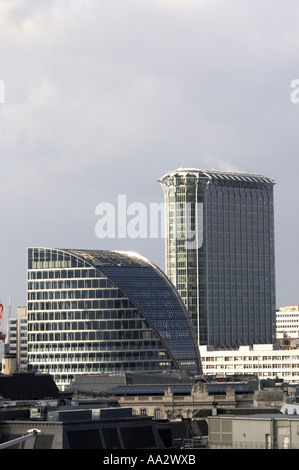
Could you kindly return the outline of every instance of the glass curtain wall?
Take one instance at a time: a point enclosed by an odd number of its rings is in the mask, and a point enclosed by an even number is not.
[[[273,182],[270,178],[243,173],[238,173],[181,169],[166,175],[159,180],[164,190],[166,211],[166,273],[176,287],[188,310],[199,345],[209,345],[222,348],[232,348],[248,344],[273,342],[275,334],[275,276]],[[190,244],[190,235],[196,232],[196,244]]]
[[[194,347],[191,352],[192,335],[187,338],[188,354],[181,353],[180,361],[174,358],[173,353],[167,345],[167,335],[163,339],[163,334],[156,329],[141,309],[120,287],[101,271],[92,254],[84,253],[85,258],[94,262],[84,260],[83,256],[77,256],[65,250],[60,250],[41,248],[30,248],[28,252],[28,370],[52,374],[58,386],[62,389],[72,381],[76,374],[89,373],[132,371],[157,371],[190,369],[198,372],[197,358]],[[125,261],[129,270],[126,274],[129,280],[134,268],[134,261],[127,257]],[[160,287],[164,285],[159,277]],[[125,267],[115,267],[116,271]],[[139,278],[143,272],[139,268]],[[113,262],[117,266],[118,258]],[[168,290],[168,295],[171,301],[171,294]],[[150,299],[148,290],[145,294]]]

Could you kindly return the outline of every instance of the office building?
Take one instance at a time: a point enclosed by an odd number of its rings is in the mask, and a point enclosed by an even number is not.
[[[29,248],[28,256],[28,370],[51,373],[61,390],[74,379],[76,374],[131,371],[154,371],[175,370],[201,374],[201,364],[194,334],[185,306],[174,287],[160,270],[148,260],[136,254],[123,252],[49,249],[45,248]]]
[[[159,180],[164,190],[165,199],[166,233],[166,273],[180,294],[188,310],[197,338],[199,345],[210,345],[220,348],[236,348],[240,346],[262,343],[272,343],[275,336],[275,268],[274,249],[273,180],[267,177],[245,173],[237,173],[212,170],[190,169],[179,169],[165,175]]]
[[[298,305],[294,306],[286,306],[279,309],[276,313],[276,336],[278,340],[286,338],[295,339],[299,339],[299,306]]]
[[[9,354],[15,354],[16,358],[16,366],[17,370],[27,370],[27,307],[18,307],[16,317],[10,317],[8,323],[9,349]]]
[[[222,377],[234,375],[247,375],[251,374],[255,375],[260,379],[273,379],[277,378],[291,384],[299,384],[299,349],[281,349],[279,345],[263,344],[258,344],[251,346],[242,346],[238,349],[216,350],[212,350],[206,346],[201,346],[200,350],[203,372],[205,376],[215,376]]]

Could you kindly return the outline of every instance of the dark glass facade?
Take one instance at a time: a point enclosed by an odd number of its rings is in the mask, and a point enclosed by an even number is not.
[[[43,248],[29,248],[28,254],[28,370],[51,373],[61,390],[72,381],[76,374],[128,371],[154,371],[177,370],[201,374],[201,366],[195,339],[185,306],[174,288],[163,273],[147,260],[135,254],[104,251],[62,250]]]
[[[159,180],[163,187],[166,205],[166,273],[177,289],[187,307],[198,341],[198,345],[210,345],[221,348],[233,348],[244,345],[272,343],[275,335],[275,264],[274,241],[273,179],[257,175],[206,170],[181,169],[166,175]],[[190,234],[196,233],[196,243],[190,243]]]

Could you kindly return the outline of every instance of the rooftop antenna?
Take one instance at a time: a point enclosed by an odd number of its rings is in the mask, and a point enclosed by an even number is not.
[[[2,323],[3,317],[3,308],[4,308],[2,303],[0,301],[0,341],[5,341],[5,336],[6,336],[3,332],[2,328],[3,322]]]
[[[12,299],[12,295],[10,295],[9,298],[9,315],[8,319],[10,319],[11,313]]]

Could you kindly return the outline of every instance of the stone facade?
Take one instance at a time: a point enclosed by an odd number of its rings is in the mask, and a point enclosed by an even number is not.
[[[152,416],[156,419],[175,419],[183,418],[192,419],[198,414],[200,410],[211,410],[216,412],[217,408],[254,408],[254,392],[247,394],[239,394],[231,387],[227,388],[226,393],[221,395],[211,394],[208,392],[206,384],[200,383],[194,383],[190,394],[182,395],[174,394],[170,386],[164,394],[158,395],[144,395],[116,396],[121,406],[132,407],[135,414]]]

